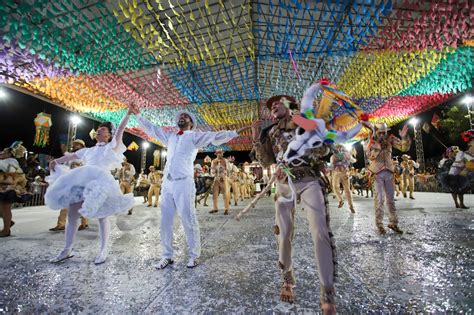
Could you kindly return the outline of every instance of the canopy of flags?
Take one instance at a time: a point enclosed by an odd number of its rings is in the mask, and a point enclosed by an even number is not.
[[[219,130],[241,128],[257,118],[270,119],[269,114],[264,105],[267,98],[277,94],[288,94],[299,98],[311,83],[321,78],[327,78],[348,95],[375,121],[383,121],[391,125],[438,105],[453,95],[471,89],[474,75],[473,50],[474,28],[474,5],[472,1],[388,1],[340,0],[324,1],[278,0],[233,1],[215,0],[194,1],[184,0],[74,0],[70,1],[48,0],[3,0],[0,5],[0,83],[40,95],[70,110],[118,124],[130,102],[138,104],[144,115],[158,125],[171,129],[175,128],[174,118],[177,111],[184,109],[192,111],[197,118],[200,130]],[[250,132],[221,147],[225,150],[249,150],[251,143]],[[128,130],[147,139],[133,118]]]

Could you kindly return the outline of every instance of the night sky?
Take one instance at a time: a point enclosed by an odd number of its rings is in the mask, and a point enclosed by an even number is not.
[[[53,155],[57,157],[61,156],[60,145],[60,137],[67,137],[68,119],[72,113],[34,97],[5,87],[0,87],[7,94],[6,98],[0,99],[0,147],[3,148],[10,145],[14,140],[21,140],[29,151]],[[43,148],[33,146],[35,131],[33,120],[39,112],[45,112],[52,115],[53,126],[50,131],[50,144]],[[445,148],[430,135],[422,132],[425,155],[425,159],[434,158],[439,159]],[[77,138],[83,139],[87,146],[92,146],[96,143],[88,136],[90,129],[98,127],[99,122],[82,117],[82,121],[77,130]],[[425,113],[418,115],[417,118],[423,122],[431,120],[433,112],[439,112],[460,98],[452,99],[447,103]],[[125,154],[128,160],[139,170],[141,149],[135,152],[127,151]],[[248,152],[226,152],[225,156],[232,155],[236,157],[237,164],[249,161]],[[133,141],[140,145],[143,139],[127,133],[124,136],[124,142],[127,146]],[[358,162],[355,167],[363,167],[363,155],[361,145],[356,144]],[[152,152],[160,147],[151,143],[147,156],[147,166],[152,163]],[[398,136],[398,131],[404,123],[392,127],[392,131]],[[208,153],[199,153],[197,158],[200,162],[206,155],[215,156]],[[416,156],[414,143],[409,153],[412,158]],[[462,150],[466,147],[459,138],[459,144]],[[408,133],[413,137],[413,130],[411,126]],[[394,149],[394,155],[401,155],[401,154]],[[440,135],[443,142],[445,137]]]

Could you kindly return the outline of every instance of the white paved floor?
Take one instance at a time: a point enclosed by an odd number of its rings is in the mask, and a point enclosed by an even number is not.
[[[192,270],[186,268],[185,239],[180,223],[176,221],[176,264],[166,270],[158,271],[151,266],[160,258],[159,233],[160,208],[148,208],[138,204],[132,216],[119,216],[112,219],[112,230],[109,259],[104,265],[95,266],[92,262],[98,249],[97,222],[92,222],[88,230],[79,232],[75,248],[76,257],[59,265],[51,265],[48,260],[57,254],[63,245],[64,234],[49,232],[49,228],[54,226],[57,213],[42,207],[17,209],[13,212],[15,224],[12,237],[0,239],[0,313],[112,313],[119,314],[142,313],[265,313],[282,312],[315,313],[319,311],[319,286],[308,228],[303,209],[297,211],[294,257],[297,280],[296,302],[292,305],[278,301],[279,276],[275,238],[272,233],[273,223],[273,203],[270,198],[260,201],[257,208],[239,222],[221,212],[216,215],[207,214],[209,207],[198,207],[198,215],[201,226],[203,254],[200,266]],[[339,313],[392,312],[454,312],[472,313],[474,308],[473,292],[474,210],[454,210],[448,194],[416,193],[416,200],[398,199],[397,206],[399,210],[400,227],[408,232],[401,236],[390,233],[385,236],[376,235],[374,225],[373,200],[355,196],[357,215],[351,215],[347,208],[337,209],[331,198],[331,224],[336,237],[339,263],[339,277],[337,285],[337,305]],[[466,196],[466,204],[474,207],[474,196]],[[233,209],[234,215],[242,206]]]

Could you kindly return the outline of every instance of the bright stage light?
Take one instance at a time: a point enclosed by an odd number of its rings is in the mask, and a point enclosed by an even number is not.
[[[470,104],[474,103],[474,96],[469,94],[467,94],[463,97],[462,102],[465,104],[469,106]]]
[[[143,148],[147,149],[148,147],[149,149],[150,144],[147,142],[143,142],[142,144]]]
[[[418,120],[417,118],[413,118],[409,120],[409,124],[413,125],[411,126],[416,126],[418,124]]]
[[[81,119],[80,116],[76,115],[72,115],[71,117],[70,115],[70,120],[72,124],[77,125],[81,123]]]
[[[161,155],[164,159],[167,155],[167,151],[166,150],[162,150],[161,153]]]
[[[1,89],[0,87],[0,99],[4,99],[7,98],[7,93],[3,90],[5,89]]]

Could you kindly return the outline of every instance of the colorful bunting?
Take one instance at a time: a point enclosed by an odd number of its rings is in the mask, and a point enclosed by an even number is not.
[[[41,147],[45,147],[49,142],[49,132],[52,125],[51,115],[42,112],[37,114],[36,118],[34,119],[35,131],[35,137],[33,145],[36,146]]]
[[[442,2],[401,0],[395,3],[391,0],[373,1],[308,1],[296,0],[234,1],[212,0],[201,1],[167,0],[66,1],[36,0],[33,5],[24,1],[4,0],[0,6],[0,83],[40,95],[63,107],[103,121],[107,120],[117,124],[125,113],[128,104],[137,104],[144,116],[167,130],[176,130],[175,115],[183,109],[192,112],[197,118],[198,130],[209,131],[237,129],[250,124],[254,119],[263,119],[265,126],[271,123],[271,115],[265,105],[266,98],[279,94],[286,94],[299,98],[309,85],[320,78],[327,78],[355,100],[355,105],[370,114],[371,122],[383,121],[392,125],[439,104],[455,94],[471,90],[474,74],[473,52],[473,5],[467,0]],[[251,134],[247,132],[220,148],[227,150],[247,150],[251,148]],[[151,141],[132,116],[128,126],[129,131]],[[337,117],[345,112],[342,107],[334,113]],[[38,143],[44,144],[44,134],[39,134]]]

